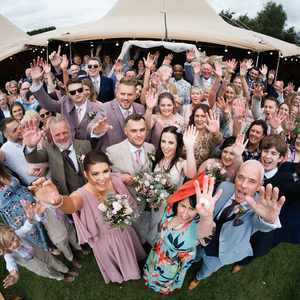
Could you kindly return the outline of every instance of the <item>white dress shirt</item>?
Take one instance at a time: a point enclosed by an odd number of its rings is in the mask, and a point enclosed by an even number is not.
[[[78,123],[80,124],[86,113],[87,107],[87,102],[86,100],[83,104],[79,105],[77,105],[75,104],[76,111],[78,118]]]

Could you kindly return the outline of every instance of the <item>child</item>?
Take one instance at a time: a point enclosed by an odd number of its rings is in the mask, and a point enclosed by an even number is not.
[[[30,231],[33,226],[31,222],[36,211],[40,209],[39,204],[32,204],[24,208],[29,219],[27,219],[22,227],[15,231],[10,226],[6,225],[0,224],[0,255],[3,255],[6,262],[6,267],[9,273],[9,274],[4,280],[4,288],[14,285],[19,279],[19,274],[18,265],[20,265],[40,276],[58,280],[63,280],[66,282],[73,282],[78,273],[74,272],[70,272],[68,267],[58,260],[48,252],[46,252],[23,239],[24,235]]]

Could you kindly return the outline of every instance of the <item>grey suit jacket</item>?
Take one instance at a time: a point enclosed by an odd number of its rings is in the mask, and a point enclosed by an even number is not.
[[[275,224],[271,224],[267,223],[257,216],[253,210],[250,208],[239,218],[244,222],[238,226],[234,226],[233,220],[224,223],[221,229],[219,240],[219,258],[223,265],[230,264],[239,261],[248,256],[252,256],[253,254],[252,248],[250,242],[251,235],[258,231],[268,232],[277,228],[281,227],[279,217]],[[234,194],[235,190],[234,184],[227,182],[222,182],[218,188],[223,190],[223,192],[216,204],[214,212],[214,217],[217,216],[231,199]]]
[[[107,119],[109,124],[114,128],[110,130],[105,134],[99,138],[97,145],[97,149],[101,149],[104,153],[107,147],[121,142],[126,139],[124,132],[124,122],[125,120],[119,106],[118,101],[115,99],[103,104],[103,108]],[[144,115],[145,109],[143,105],[137,103],[133,103],[133,112],[141,115]],[[96,121],[103,118],[100,112],[99,112],[94,120]]]
[[[133,160],[129,146],[128,140],[127,139],[122,142],[111,146],[106,149],[106,152],[109,158],[112,163],[112,170],[116,172],[127,173],[133,176],[136,174],[136,167]],[[142,170],[149,171],[151,166],[148,156],[149,153],[155,153],[155,147],[151,144],[145,142],[143,146],[145,153],[145,164]]]
[[[87,130],[88,125],[93,119],[96,115],[100,116],[104,116],[103,104],[97,101],[93,102],[87,100],[87,107],[86,112],[81,122],[79,124],[78,120],[75,105],[68,96],[62,96],[61,100],[57,101],[51,98],[45,91],[42,86],[38,91],[34,92],[35,97],[37,98],[41,106],[49,111],[62,114],[66,118],[70,125],[74,138],[79,139],[89,139],[89,134]]]
[[[40,150],[35,149],[33,152],[26,154],[25,152],[25,157],[28,162],[32,163],[49,162],[49,167],[51,174],[51,179],[58,189],[60,193],[65,195],[69,194],[69,192],[66,181],[66,176],[72,176],[70,174],[66,174],[64,167],[63,155],[59,150],[54,144],[48,144],[44,149]],[[73,145],[76,155],[78,158],[78,164],[82,174],[83,172],[83,167],[81,157],[87,153],[91,150],[91,146],[89,141],[79,140],[74,140]],[[81,174],[77,176],[82,176]]]

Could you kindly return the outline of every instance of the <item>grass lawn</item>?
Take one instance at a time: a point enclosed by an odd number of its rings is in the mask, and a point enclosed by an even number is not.
[[[192,275],[192,271],[188,273],[183,289],[178,293],[168,296],[162,296],[148,289],[145,289],[143,280],[128,282],[121,285],[115,284],[105,284],[98,270],[94,257],[91,255],[81,260],[83,265],[79,276],[72,284],[66,284],[52,280],[42,278],[22,269],[20,282],[14,287],[5,292],[6,299],[10,299],[11,295],[21,295],[27,300],[94,300],[98,299],[131,300],[150,300],[165,299],[192,300],[194,299],[201,300],[300,300],[300,248],[296,245],[285,245],[278,246],[268,256],[258,259],[240,273],[231,275],[229,265],[213,275],[200,286],[192,292],[187,291],[186,287]],[[0,270],[1,280],[5,275],[3,259],[1,261]]]

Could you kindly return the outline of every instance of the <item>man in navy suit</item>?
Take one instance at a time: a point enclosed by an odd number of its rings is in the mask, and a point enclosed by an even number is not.
[[[92,57],[88,60],[87,69],[88,77],[91,81],[92,82],[97,95],[97,100],[98,100],[104,103],[110,101],[114,99],[114,89],[113,80],[109,78],[102,75],[101,73],[102,69],[102,65],[100,59],[96,57]]]
[[[261,186],[263,181],[264,171],[263,167],[260,162],[253,160],[248,160],[242,164],[236,175],[235,184],[224,182],[220,185],[218,189],[222,189],[222,194],[216,204],[212,218],[216,224],[215,232],[209,243],[204,249],[199,248],[199,256],[203,258],[203,263],[194,280],[190,283],[189,288],[191,290],[198,286],[201,280],[206,278],[225,265],[231,264],[253,254],[252,248],[250,242],[251,235],[258,231],[262,231],[267,232],[280,227],[279,214],[285,200],[284,196],[279,199],[279,188],[273,188],[271,184],[265,188]],[[254,199],[257,191],[260,191],[259,196]]]

